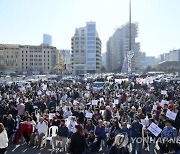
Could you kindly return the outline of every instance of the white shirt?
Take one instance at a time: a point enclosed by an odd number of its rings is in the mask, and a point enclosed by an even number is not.
[[[8,147],[8,138],[6,130],[3,130],[0,134],[0,147],[1,149],[4,148]]]
[[[38,132],[38,134],[42,134],[40,133],[46,134],[48,128],[47,124],[43,121],[42,123],[39,122],[36,126],[36,128]]]

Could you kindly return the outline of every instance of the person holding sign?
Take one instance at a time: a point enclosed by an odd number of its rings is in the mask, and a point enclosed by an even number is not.
[[[172,121],[170,120],[166,120],[164,129],[163,130],[161,133],[162,140],[163,139],[169,139],[167,140],[173,139],[177,137],[177,132],[176,127],[175,129],[172,125]],[[159,145],[162,151],[162,152],[167,153],[174,151],[173,147],[174,145],[173,143],[166,141],[164,143]]]

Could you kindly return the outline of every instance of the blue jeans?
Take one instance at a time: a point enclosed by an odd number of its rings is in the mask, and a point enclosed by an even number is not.
[[[136,150],[137,152],[137,154],[141,154],[142,147],[142,143],[136,139],[136,141],[135,139],[132,143],[132,154],[136,154]]]

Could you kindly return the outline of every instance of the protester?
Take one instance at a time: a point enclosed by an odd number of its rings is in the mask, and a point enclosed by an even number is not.
[[[155,139],[155,143],[158,143],[160,147],[166,145],[170,146],[169,150],[177,152],[180,149],[178,144],[163,144],[159,139],[175,137],[180,137],[176,135],[180,128],[179,116],[180,116],[179,108],[180,92],[180,86],[178,83],[168,82],[158,82],[154,80],[149,81],[149,77],[142,79],[142,83],[136,82],[136,77],[129,77],[128,81],[117,82],[115,74],[110,80],[103,76],[103,81],[106,80],[103,89],[94,91],[93,87],[93,83],[97,79],[83,80],[76,79],[76,82],[57,81],[51,82],[44,80],[40,80],[35,82],[31,82],[29,86],[19,87],[17,83],[7,84],[0,84],[0,121],[5,125],[9,137],[15,137],[15,143],[24,144],[24,139],[20,137],[23,136],[26,142],[34,145],[34,138],[39,137],[37,146],[40,146],[42,139],[46,137],[46,131],[52,126],[57,126],[59,129],[57,136],[53,137],[53,146],[56,147],[56,140],[61,141],[63,150],[67,147],[71,140],[72,135],[77,134],[75,126],[81,124],[84,130],[85,138],[90,148],[90,152],[97,152],[102,151],[108,153],[108,150],[115,148],[115,138],[120,133],[128,137],[128,143],[126,148],[132,147],[132,154],[136,152],[139,154],[146,150],[150,153],[157,151],[155,144],[145,139],[148,137]],[[154,135],[150,128],[154,124],[156,128],[163,129],[157,133],[159,134]],[[169,135],[169,128],[174,135]],[[145,84],[144,80],[148,80]],[[41,117],[43,117],[43,123],[41,118]],[[170,120],[168,124],[167,120]],[[47,124],[47,129],[45,130]]]
[[[8,146],[8,138],[7,133],[3,124],[1,122],[0,125],[0,154],[4,154],[5,153]]]
[[[76,128],[76,132],[72,135],[71,140],[70,146],[69,150],[70,154],[83,154],[84,151],[85,153],[85,149],[89,149],[86,147],[88,147],[86,142],[84,133],[83,126],[81,125],[77,125]]]

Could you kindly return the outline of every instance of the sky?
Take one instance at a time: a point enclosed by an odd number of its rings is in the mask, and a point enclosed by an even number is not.
[[[109,37],[113,35],[115,29],[128,22],[129,18],[129,0],[0,0],[0,45],[5,43],[10,44],[37,45],[41,44],[43,40],[43,32],[52,35],[52,45],[60,49],[71,49],[71,39],[75,32],[75,28],[84,27],[88,21],[95,21],[98,33],[102,43],[102,52],[106,52],[106,43]],[[137,41],[141,43],[140,51],[145,52],[149,56],[157,56],[162,53],[166,53],[173,49],[180,49],[180,0],[132,0],[132,22],[138,22],[138,36]]]

